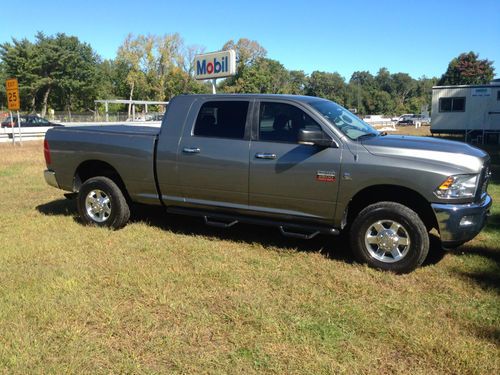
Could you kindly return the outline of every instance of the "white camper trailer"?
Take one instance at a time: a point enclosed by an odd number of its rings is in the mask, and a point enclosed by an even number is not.
[[[500,83],[496,80],[490,83],[492,84],[481,85],[434,86],[432,93],[432,110],[431,133],[448,134],[464,134],[466,138],[473,139],[483,142],[491,138],[496,142],[500,141]]]

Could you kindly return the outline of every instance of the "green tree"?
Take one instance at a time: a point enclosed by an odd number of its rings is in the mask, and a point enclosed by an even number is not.
[[[6,106],[7,101],[5,85],[1,84],[0,85],[0,110],[3,110]],[[0,82],[4,82],[8,78],[5,72],[5,65],[0,59]]]
[[[42,84],[42,79],[41,72],[37,57],[38,52],[36,47],[33,43],[26,39],[18,40],[13,38],[12,43],[4,43],[0,45],[0,57],[2,61],[4,78],[10,78],[14,77],[18,79],[20,92],[22,109],[31,111],[35,111],[37,94]]]
[[[463,53],[451,60],[446,71],[439,80],[438,85],[456,85],[479,84],[487,84],[494,78],[494,71],[493,62],[486,59],[479,59],[479,55],[471,51],[468,53]]]
[[[393,113],[394,109],[394,103],[390,94],[385,91],[381,90],[376,90],[372,98],[373,99],[372,104],[370,108],[370,112],[376,114],[380,114],[389,115]]]
[[[309,78],[306,89],[307,95],[316,96],[332,100],[341,104],[345,104],[345,82],[343,77],[337,72],[333,73],[317,71],[314,71]]]
[[[432,88],[437,82],[437,78],[428,78],[424,76],[417,80],[404,73],[391,74],[386,68],[381,68],[375,77],[378,89],[391,95],[391,103],[386,103],[384,114],[398,114],[405,112],[419,113],[422,111],[426,111],[430,108],[432,97]],[[383,100],[381,96],[377,100],[379,106]]]
[[[266,57],[267,53],[266,49],[263,47],[256,41],[245,38],[240,38],[236,43],[232,40],[230,40],[223,45],[222,50],[235,50],[236,56],[236,62],[239,69],[242,69],[246,66],[250,66],[256,62],[259,59]]]
[[[386,92],[390,94],[392,94],[392,78],[390,73],[388,69],[384,67],[380,68],[377,74],[374,79],[378,89]]]
[[[207,93],[211,92],[212,88],[210,83],[201,81],[194,79],[194,73],[195,69],[194,60],[195,56],[204,52],[204,47],[197,45],[189,45],[182,49],[183,60],[182,67],[182,72],[183,82],[182,91],[177,93]]]
[[[358,84],[366,90],[372,89],[376,88],[376,83],[375,79],[373,75],[367,71],[357,71],[352,74],[352,75],[350,79],[350,82]]]
[[[438,80],[436,77],[428,78],[423,76],[416,82],[415,97],[417,98],[421,98],[421,102],[419,110],[417,113],[423,109],[424,112],[430,112],[432,101],[432,87],[436,85]]]
[[[77,37],[59,33],[54,36],[47,36],[39,32],[36,36],[36,47],[37,53],[36,60],[41,72],[40,92],[42,93],[41,112],[44,117],[52,94],[51,103],[58,109],[64,108],[69,112],[76,108],[89,108],[93,107],[92,101],[97,91],[97,66],[99,62],[99,58],[88,44],[80,42]]]
[[[13,39],[12,43],[3,43],[0,47],[0,56],[5,65],[5,73],[9,76],[18,78],[22,97],[28,99],[21,101],[23,108],[33,111],[40,108],[43,116],[45,115],[49,102],[59,109],[64,108],[70,110],[73,106],[82,107],[88,107],[95,94],[97,82],[96,77],[96,68],[98,64],[98,57],[88,44],[79,42],[78,38],[61,33],[51,37],[39,32],[35,37],[35,44],[25,39],[20,41]]]
[[[377,107],[376,100],[378,88],[377,87],[377,83],[374,76],[367,71],[356,71],[351,76],[346,91],[345,105],[351,108],[356,108],[359,115],[377,113]]]
[[[174,96],[179,94],[188,92],[197,93],[207,92],[208,87],[194,79],[194,57],[203,51],[203,47],[195,45],[185,46],[181,37],[177,34],[166,35],[158,39],[158,48],[159,62],[158,67],[161,74],[159,75],[160,85],[163,89],[165,99],[169,100]]]
[[[76,37],[63,34],[57,34],[55,38],[51,38],[52,50],[54,54],[51,62],[57,61],[59,66],[52,72],[55,83],[55,89],[59,94],[52,99],[58,99],[58,103],[54,103],[59,107],[64,107],[70,115],[72,110],[77,108],[86,109],[91,109],[94,105],[93,101],[99,90],[99,74],[98,66],[100,59],[88,44],[80,42]]]
[[[221,88],[224,92],[245,93],[264,93],[281,94],[286,93],[288,87],[289,77],[289,73],[282,64],[275,60],[264,58],[259,58],[251,65],[247,67],[240,73],[235,81],[226,80],[221,86]]]
[[[419,113],[423,112],[428,111],[429,107],[428,102],[427,102],[425,97],[423,96],[414,96],[410,98],[406,104],[405,108],[405,112],[414,113]]]
[[[234,92],[241,84],[237,84],[238,79],[241,83],[241,78],[244,73],[245,69],[254,65],[261,59],[266,57],[267,51],[256,41],[245,38],[241,38],[236,42],[229,40],[223,45],[222,50],[234,50],[236,55],[236,72],[235,76],[229,77],[224,80],[221,85],[221,89],[227,92]]]
[[[193,63],[194,56],[200,51],[202,47],[194,46],[185,47],[182,39],[178,33],[160,36],[150,35],[135,35],[129,34],[119,49],[115,63],[120,72],[121,76],[125,75],[125,80],[128,86],[128,96],[130,100],[138,98],[161,101],[168,100],[178,94],[186,92],[206,92],[206,86],[194,80],[193,75],[194,68]],[[131,105],[129,105],[129,116],[131,109]]]
[[[293,70],[289,72],[289,78],[286,90],[286,93],[297,95],[304,95],[306,91],[308,84],[308,78],[304,71],[300,70]]]
[[[129,89],[128,96],[129,101],[134,99],[134,93],[137,95],[136,91],[143,89],[147,86],[146,76],[142,68],[144,53],[141,37],[135,37],[131,34],[128,34],[123,43],[118,50],[117,57],[115,63],[126,70],[125,80]],[[128,105],[128,116],[130,117],[132,110],[131,104]]]
[[[115,64],[113,60],[106,59],[100,62],[99,63],[96,68],[97,79],[99,80],[100,84],[97,88],[96,99],[100,99],[111,98],[115,96],[121,92],[127,91],[124,76],[119,78],[119,69],[118,64]]]
[[[416,83],[414,79],[406,73],[396,73],[391,75],[392,85],[392,95],[395,100],[395,107],[398,112],[404,112],[407,101],[412,95],[412,90],[416,89]]]

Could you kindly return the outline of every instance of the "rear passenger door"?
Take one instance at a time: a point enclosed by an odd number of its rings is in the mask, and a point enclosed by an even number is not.
[[[179,176],[183,199],[185,205],[199,207],[214,207],[240,209],[248,209],[249,133],[248,122],[251,104],[249,100],[208,100],[200,104],[196,119],[193,124],[186,124],[180,143],[178,159]]]
[[[267,215],[289,216],[328,222],[332,222],[335,212],[338,188],[342,149],[338,147],[323,148],[318,146],[302,145],[298,143],[298,133],[300,129],[325,130],[311,115],[305,108],[300,108],[294,104],[268,101],[260,103],[256,134],[251,143],[250,154],[249,206],[251,210]]]

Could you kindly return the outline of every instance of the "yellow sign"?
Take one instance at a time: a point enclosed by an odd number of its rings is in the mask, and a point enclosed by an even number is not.
[[[18,82],[16,78],[14,78],[6,80],[6,88],[8,105],[8,109],[11,110],[19,110],[20,108],[20,99],[19,95]]]

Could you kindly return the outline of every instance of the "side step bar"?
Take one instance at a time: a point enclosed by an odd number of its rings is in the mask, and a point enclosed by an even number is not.
[[[308,234],[304,233],[289,231],[283,226],[279,226],[280,231],[283,236],[295,238],[304,239],[308,240],[313,238],[321,232],[317,230]]]
[[[247,216],[238,216],[202,211],[187,208],[177,207],[167,207],[167,212],[170,213],[198,217],[202,217],[205,223],[206,224],[214,227],[223,228],[229,228],[239,223],[277,227],[280,231],[282,235],[289,237],[310,240],[320,234],[337,235],[341,232],[336,228],[325,226],[317,226],[313,225],[283,222]]]
[[[228,228],[238,223],[238,220],[234,220],[229,222],[219,221],[210,219],[207,215],[203,216],[206,225],[222,228]]]

